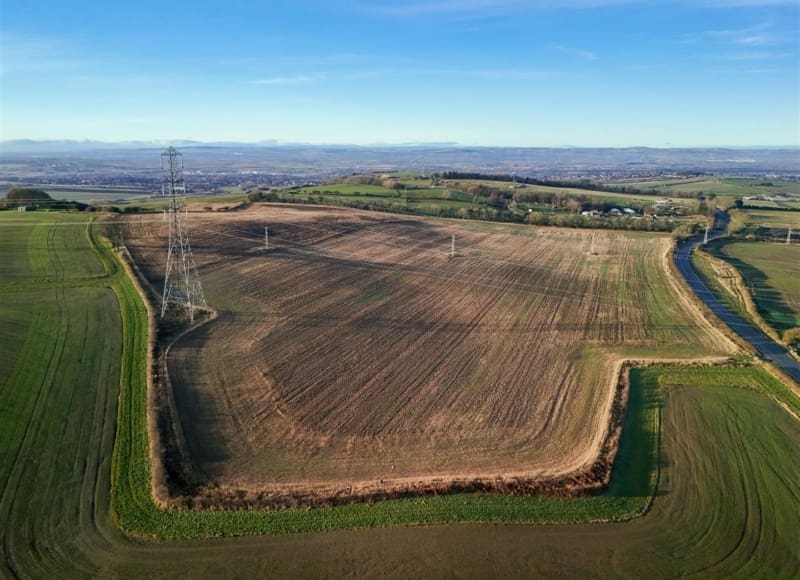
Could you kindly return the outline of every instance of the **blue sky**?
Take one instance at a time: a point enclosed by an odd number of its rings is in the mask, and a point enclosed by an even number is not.
[[[544,146],[693,146],[800,145],[800,0],[329,0],[190,2],[132,2],[3,0],[0,10],[0,138],[134,140],[175,139],[349,143],[455,142],[473,145]]]

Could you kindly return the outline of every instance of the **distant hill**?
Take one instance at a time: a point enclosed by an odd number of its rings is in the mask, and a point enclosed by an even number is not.
[[[28,206],[36,205],[46,207],[55,201],[50,195],[43,190],[34,188],[16,187],[9,190],[2,201],[5,207],[17,207],[21,205]]]
[[[160,151],[169,144],[178,147],[184,153],[186,166],[206,172],[247,175],[257,172],[264,174],[287,174],[296,178],[327,179],[336,174],[407,171],[428,172],[457,171],[489,173],[514,173],[519,176],[581,176],[611,173],[638,174],[645,172],[706,172],[718,174],[747,175],[774,173],[800,175],[800,148],[793,146],[770,148],[650,148],[646,147],[610,148],[482,147],[445,144],[372,145],[295,144],[266,141],[254,143],[211,143],[192,141],[145,141],[110,143],[95,141],[48,141],[14,140],[0,142],[0,159],[23,169],[9,170],[0,167],[0,179],[36,175],[76,176],[85,180],[88,168],[94,178],[110,178],[138,176],[151,177],[158,172]],[[78,166],[68,170],[60,165],[63,161]]]
[[[7,209],[23,206],[34,208],[61,209],[76,209],[80,211],[84,210],[89,206],[79,202],[59,200],[53,199],[48,193],[41,189],[24,187],[14,187],[9,190],[0,202],[0,208]]]

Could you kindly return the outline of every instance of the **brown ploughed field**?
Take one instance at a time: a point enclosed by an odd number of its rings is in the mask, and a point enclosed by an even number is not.
[[[206,297],[219,316],[180,338],[169,351],[168,364],[176,411],[194,469],[223,489],[321,495],[474,477],[555,477],[593,464],[605,436],[620,361],[624,358],[685,358],[728,354],[732,349],[681,296],[667,269],[670,238],[654,234],[560,229],[439,220],[321,207],[262,205],[236,212],[190,212],[190,235]],[[162,283],[167,231],[160,217],[134,216],[126,226],[126,244],[156,291]],[[270,250],[264,250],[264,227],[269,226]],[[451,234],[456,237],[456,256],[450,257]]]

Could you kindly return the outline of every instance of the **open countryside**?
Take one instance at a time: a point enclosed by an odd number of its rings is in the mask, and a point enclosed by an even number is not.
[[[3,354],[15,362],[13,379],[5,381],[4,398],[13,395],[15,421],[5,421],[3,510],[5,567],[9,572],[38,570],[37,575],[129,574],[137,575],[212,574],[221,572],[219,557],[235,555],[241,570],[257,573],[266,566],[284,573],[371,573],[392,568],[394,576],[476,569],[483,550],[504,555],[500,569],[518,575],[555,573],[569,551],[572,570],[589,570],[615,555],[616,566],[607,573],[630,575],[694,570],[716,576],[771,568],[779,577],[796,574],[798,562],[792,543],[781,540],[797,526],[796,512],[773,508],[790,499],[800,480],[797,457],[798,423],[784,408],[799,408],[789,389],[762,371],[750,368],[654,367],[631,373],[631,409],[641,409],[625,423],[641,442],[658,445],[633,450],[624,440],[610,492],[643,499],[647,514],[626,524],[597,524],[497,529],[487,544],[487,527],[392,528],[312,536],[262,537],[149,544],[133,543],[116,527],[119,520],[145,534],[192,537],[263,530],[280,521],[293,527],[342,525],[373,526],[382,521],[445,522],[454,517],[477,521],[536,521],[538,513],[565,522],[610,512],[617,501],[591,506],[592,498],[541,500],[487,495],[447,496],[425,500],[391,500],[364,510],[364,504],[299,512],[293,522],[293,512],[161,512],[148,500],[147,457],[143,366],[134,362],[144,355],[147,324],[140,302],[105,242],[83,216],[48,213],[24,215],[6,213],[2,219],[2,239],[17,248],[7,270],[15,273],[2,291],[16,308],[4,310],[3,335]],[[689,561],[673,556],[700,529],[704,538]],[[47,516],[55,505],[74,506],[72,517],[52,521]],[[74,274],[41,275],[55,264],[75,264]],[[428,559],[408,559],[422,536]],[[579,541],[593,546],[576,557],[568,546]],[[718,489],[736,480],[738,492],[719,497]],[[86,352],[81,336],[97,337],[97,348]],[[30,502],[40,488],[53,490],[46,501]],[[742,501],[759,519],[737,517]],[[531,544],[547,555],[528,559]],[[719,448],[736,449],[720,464]],[[784,457],[777,471],[770,457]],[[13,340],[23,328],[27,340]],[[775,523],[768,528],[754,523],[768,520]],[[133,421],[117,421],[116,416],[129,416]],[[309,559],[309,541],[316,555]]]
[[[796,0],[570,0],[378,0],[198,3],[1,0],[0,40],[0,580],[167,579],[624,579],[797,580],[800,576],[800,17]]]

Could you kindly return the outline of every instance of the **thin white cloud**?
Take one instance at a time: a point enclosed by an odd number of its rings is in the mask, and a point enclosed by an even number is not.
[[[565,54],[578,57],[588,61],[595,61],[599,58],[594,52],[586,50],[579,49],[568,47],[561,45],[553,45],[552,49]]]
[[[559,71],[523,69],[486,68],[478,69],[456,68],[394,67],[362,70],[342,74],[341,78],[347,80],[360,80],[393,77],[457,77],[499,80],[532,80],[550,78],[564,74]]]
[[[14,73],[45,73],[59,70],[76,69],[86,66],[89,62],[80,56],[74,49],[74,44],[59,38],[49,38],[28,36],[24,37],[9,33],[1,33],[0,38],[0,69],[3,74]]]
[[[791,58],[796,55],[790,52],[772,52],[761,51],[757,52],[749,52],[725,54],[720,56],[718,60],[735,61],[761,61],[778,60]]]
[[[777,41],[774,36],[767,34],[752,34],[754,35],[742,36],[732,40],[737,44],[752,46],[761,46],[773,44]]]
[[[212,65],[226,68],[247,69],[257,71],[263,71],[271,66],[280,65],[310,68],[319,63],[342,64],[368,62],[384,57],[367,53],[349,52],[342,52],[315,54],[289,54],[285,51],[275,54],[270,53],[259,56],[218,56],[208,60]]]
[[[682,40],[689,43],[706,41],[710,41],[752,47],[767,46],[782,43],[785,36],[777,30],[773,20],[767,20],[753,26],[742,28],[720,29],[707,30],[685,35]]]
[[[721,69],[708,71],[714,74],[749,75],[758,75],[775,74],[781,72],[775,68],[747,68],[745,69]]]
[[[295,75],[293,76],[281,76],[264,78],[251,81],[251,84],[264,85],[286,85],[301,84],[319,82],[323,79],[323,75]]]
[[[548,71],[524,69],[484,69],[472,71],[459,71],[466,76],[473,76],[484,79],[503,80],[531,80],[551,78],[563,74],[557,71]]]

